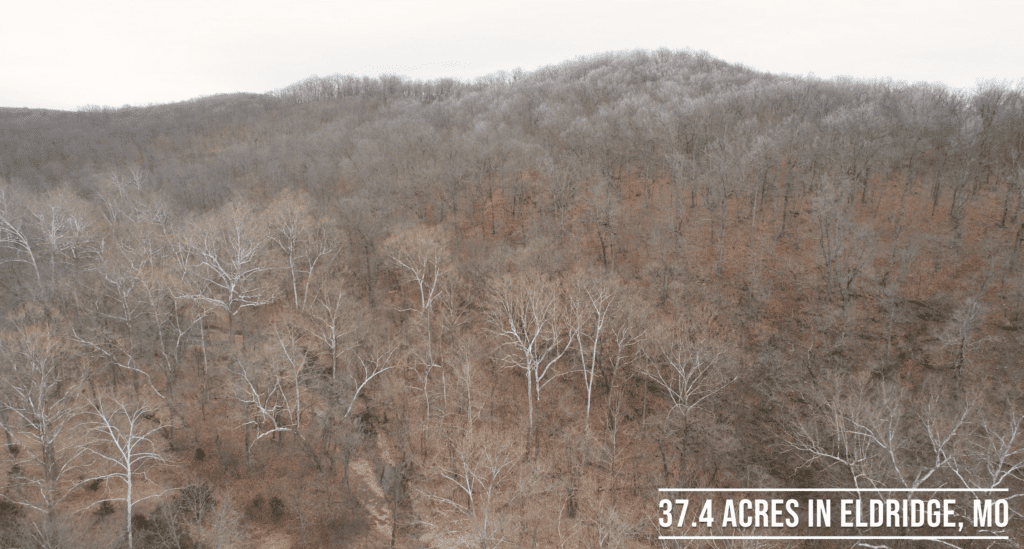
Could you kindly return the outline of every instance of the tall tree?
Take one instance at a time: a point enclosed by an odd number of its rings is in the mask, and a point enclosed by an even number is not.
[[[573,276],[566,289],[568,308],[568,321],[571,326],[569,330],[572,345],[577,354],[587,396],[586,409],[586,426],[589,431],[591,406],[595,379],[597,375],[599,363],[604,360],[603,347],[607,339],[611,337],[613,317],[620,305],[619,284],[616,279],[580,273]]]
[[[80,474],[88,460],[83,458],[87,448],[87,441],[77,428],[83,419],[78,400],[81,393],[81,378],[64,339],[45,326],[27,325],[5,333],[0,348],[0,359],[5,364],[0,370],[0,419],[8,439],[8,453],[12,460],[10,484],[0,497],[32,510],[40,519],[34,521],[33,535],[41,548],[55,549],[63,546],[61,522],[64,510],[61,505],[81,483]]]
[[[163,496],[164,490],[139,497],[140,480],[143,485],[157,484],[145,473],[170,463],[158,436],[161,426],[152,420],[153,410],[141,404],[134,405],[108,397],[101,397],[91,404],[89,431],[95,438],[97,444],[86,448],[100,463],[101,473],[93,476],[91,480],[105,479],[108,497],[101,501],[124,501],[126,506],[125,525],[129,549],[134,549],[132,521],[134,507],[140,502]],[[114,479],[124,485],[124,492],[120,495],[109,494],[111,483]]]
[[[207,302],[225,312],[231,326],[236,315],[244,308],[255,307],[271,303],[277,294],[269,278],[271,271],[266,248],[268,236],[265,225],[250,206],[233,203],[203,220],[189,236],[188,250],[192,257],[191,273],[201,291],[190,297]]]
[[[410,315],[411,324],[414,328],[414,354],[416,362],[415,368],[422,381],[427,419],[430,419],[430,402],[429,381],[432,370],[437,369],[441,377],[444,396],[447,401],[447,388],[444,363],[442,356],[440,326],[437,316],[441,295],[446,287],[445,279],[452,276],[452,262],[448,249],[449,242],[441,227],[437,226],[432,228],[418,227],[393,234],[384,244],[384,249],[412,290],[412,297],[402,309]]]
[[[523,272],[501,276],[490,283],[490,299],[487,313],[492,329],[507,350],[504,359],[509,366],[523,370],[526,378],[529,421],[528,439],[532,436],[534,428],[534,401],[540,401],[540,390],[555,377],[554,366],[572,346],[575,334],[566,333],[564,305],[562,301],[560,284],[539,273]]]

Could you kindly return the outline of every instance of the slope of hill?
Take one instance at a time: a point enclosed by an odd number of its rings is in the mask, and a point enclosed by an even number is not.
[[[301,547],[378,546],[661,547],[657,488],[675,486],[740,488],[870,486],[883,495],[905,488],[1022,488],[1024,425],[1019,360],[1024,320],[1020,249],[1024,233],[1024,89],[986,85],[965,96],[931,85],[798,78],[760,73],[701,53],[660,50],[593,55],[528,73],[499,73],[471,82],[335,75],[304,80],[269,94],[223,94],[169,105],[60,111],[0,109],[0,377],[0,412],[9,451],[0,459],[2,544],[37,543],[65,547],[125,544],[130,523],[136,547],[244,547],[264,541]],[[117,429],[133,417],[145,426],[148,471],[118,475],[117,462],[85,458],[116,455]],[[1021,527],[1014,521],[1000,532],[1019,544]]]

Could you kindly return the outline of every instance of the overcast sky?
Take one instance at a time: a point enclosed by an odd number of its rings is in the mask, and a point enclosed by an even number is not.
[[[449,76],[468,80],[500,70],[529,70],[581,56],[615,50],[659,48],[705,50],[717,58],[774,73],[940,82],[955,88],[973,88],[980,79],[995,79],[1018,85],[1024,77],[1024,0],[926,1],[658,1],[412,1],[390,0],[281,1],[79,0],[64,2],[0,0],[0,106],[72,109],[91,104],[115,106],[173,102],[216,93],[271,91],[314,74],[352,73],[373,75],[393,73],[424,79]]]

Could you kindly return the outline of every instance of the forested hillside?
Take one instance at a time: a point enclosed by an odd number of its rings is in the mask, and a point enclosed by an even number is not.
[[[367,547],[587,548],[702,547],[698,542],[659,540],[659,488],[871,488],[883,497],[904,488],[1010,489],[1009,541],[956,541],[958,547],[1020,546],[1024,485],[1024,259],[1024,87],[990,83],[963,94],[935,85],[776,76],[729,64],[703,53],[659,51],[597,55],[530,72],[498,73],[472,83],[344,76],[312,77],[272,93],[211,96],[177,104],[59,111],[0,108],[0,416],[7,444],[0,452],[0,547],[94,548]],[[850,547],[855,541],[762,541],[757,547]],[[897,541],[891,547],[941,546],[933,542]]]

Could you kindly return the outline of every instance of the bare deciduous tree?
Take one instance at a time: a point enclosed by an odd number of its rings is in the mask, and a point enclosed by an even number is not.
[[[354,334],[362,323],[362,319],[367,313],[360,303],[347,293],[340,280],[330,281],[319,289],[307,313],[311,320],[309,331],[311,335],[322,342],[327,349],[331,370],[331,379],[337,379],[340,358],[354,346]]]
[[[426,494],[428,498],[439,504],[442,517],[459,528],[454,534],[459,546],[495,549],[510,544],[513,505],[524,495],[516,482],[520,466],[525,456],[525,450],[515,438],[502,433],[492,433],[480,430],[472,437],[464,436],[453,441],[454,447],[450,460],[437,463],[434,468],[437,475],[454,489],[455,495],[445,495],[448,491]]]
[[[167,491],[161,490],[140,495],[141,488],[157,484],[146,474],[156,467],[170,465],[158,436],[161,426],[152,421],[153,410],[143,405],[130,405],[118,400],[102,397],[91,404],[91,415],[93,419],[89,424],[89,430],[96,439],[97,444],[86,448],[101,463],[105,472],[93,476],[91,480],[104,479],[109,496],[101,501],[124,501],[126,505],[125,524],[129,549],[133,548],[132,516],[134,506],[143,501],[161,496]],[[123,496],[116,496],[109,493],[112,480],[119,480],[124,486]]]
[[[940,340],[944,349],[951,355],[952,368],[958,383],[962,380],[964,370],[969,366],[973,353],[984,343],[990,339],[979,334],[984,308],[978,299],[972,297],[965,300],[964,305],[956,309],[940,335]]]
[[[738,378],[729,371],[729,350],[726,344],[714,330],[714,313],[706,308],[675,326],[663,326],[651,334],[647,363],[642,373],[665,391],[672,405],[669,414],[678,413],[687,421],[691,412],[719,393]]]
[[[310,286],[318,267],[325,267],[331,257],[337,254],[340,242],[337,236],[327,225],[318,223],[314,215],[313,207],[307,195],[285,190],[271,203],[264,215],[268,218],[269,238],[284,255],[290,284],[294,307],[301,310],[305,308],[310,296]]]
[[[854,281],[867,268],[873,248],[870,244],[871,236],[869,228],[853,221],[850,211],[850,204],[853,200],[854,190],[850,181],[829,178],[824,181],[815,202],[816,210],[815,214],[819,230],[819,241],[825,270],[826,290],[830,300],[837,294],[844,301],[848,300],[853,288]]]
[[[986,409],[983,404],[976,413],[974,436],[954,454],[949,467],[963,486],[972,491],[975,498],[979,499],[992,497],[991,489],[1016,485],[1024,479],[1024,414],[1017,411],[1012,403],[993,403]],[[1010,493],[1005,499],[1014,504],[1009,506],[1010,513],[1018,519],[1022,516],[1020,505],[1021,494]],[[1008,529],[996,527],[988,531],[997,535],[1006,535]]]
[[[161,541],[167,548],[178,548],[193,540],[196,547],[203,547],[205,530],[211,514],[215,512],[217,503],[214,498],[214,490],[204,482],[194,481],[178,489],[178,495],[172,500],[163,502],[158,512],[166,527],[158,529],[158,534],[162,537]]]
[[[445,398],[447,393],[444,365],[437,348],[440,326],[437,326],[436,309],[444,287],[444,281],[451,273],[451,260],[448,250],[448,239],[440,227],[417,227],[392,235],[384,244],[384,251],[400,269],[404,277],[413,287],[413,302],[404,310],[410,313],[410,320],[422,343],[422,351],[414,352],[416,359],[415,369],[422,380],[425,403],[426,417],[430,419],[430,404],[429,381],[432,370],[439,369]]]
[[[619,304],[619,289],[617,280],[579,273],[575,275],[569,283],[567,290],[568,312],[568,320],[572,326],[569,331],[572,337],[572,344],[577,352],[587,397],[586,412],[586,425],[588,430],[594,384],[599,363],[603,359],[602,352],[603,338],[608,338],[611,330],[611,318]]]
[[[0,248],[10,250],[14,253],[14,257],[3,261],[23,262],[31,266],[36,277],[37,284],[43,284],[36,256],[35,246],[30,242],[26,222],[18,211],[23,205],[18,202],[14,192],[7,184],[0,186]]]
[[[345,418],[350,415],[357,400],[372,380],[390,370],[394,367],[395,356],[399,349],[393,342],[375,341],[360,346],[356,351],[356,360],[359,364],[358,368],[353,365],[349,370],[344,381],[351,396],[345,412]]]
[[[245,407],[245,417],[243,423],[245,433],[246,457],[257,442],[266,437],[279,437],[281,433],[295,431],[298,426],[301,404],[302,386],[298,383],[299,369],[294,369],[290,360],[286,360],[287,364],[280,364],[282,348],[288,356],[290,349],[281,341],[268,342],[259,349],[244,353],[236,359],[236,367],[234,371],[236,382],[235,398]],[[251,436],[251,429],[255,429],[255,436]]]
[[[230,324],[241,309],[263,305],[272,302],[276,296],[273,287],[267,279],[270,271],[266,255],[267,234],[259,216],[247,205],[230,204],[199,225],[188,241],[189,251],[194,258],[192,266],[199,285],[206,289],[190,297],[207,302],[224,311]]]
[[[531,435],[534,427],[534,400],[539,401],[541,389],[555,377],[553,367],[570,348],[575,338],[575,334],[566,334],[565,317],[559,284],[538,273],[519,273],[514,275],[505,275],[491,282],[489,307],[487,312],[492,328],[508,349],[505,359],[508,366],[522,369],[526,376],[528,392],[529,427]]]
[[[969,420],[974,402],[953,402],[939,394],[933,394],[919,413],[915,413],[903,389],[892,383],[883,382],[875,388],[864,379],[840,374],[832,374],[823,378],[817,391],[810,395],[816,412],[808,421],[794,423],[787,443],[802,454],[808,462],[823,461],[828,465],[837,466],[843,481],[852,483],[853,487],[883,490],[887,488],[924,488],[956,459],[961,438],[970,429]]]
[[[0,419],[8,439],[8,452],[12,457],[10,484],[0,497],[32,510],[42,516],[42,521],[34,521],[33,535],[41,547],[54,549],[61,546],[61,505],[80,483],[71,477],[84,465],[85,441],[75,428],[81,418],[77,400],[80,394],[80,377],[61,338],[53,334],[49,328],[32,325],[20,328],[3,338],[0,354],[4,367],[0,369]]]
[[[72,263],[79,261],[98,249],[98,237],[92,223],[91,204],[65,188],[48,193],[31,210],[33,222],[42,238],[41,250],[49,257],[51,280],[56,280],[57,272],[57,265],[65,262]]]

